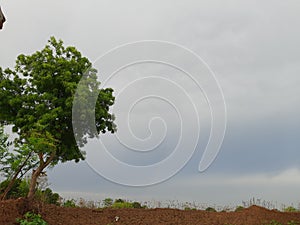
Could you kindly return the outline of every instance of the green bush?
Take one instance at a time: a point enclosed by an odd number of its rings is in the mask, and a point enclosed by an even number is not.
[[[103,200],[103,203],[104,207],[111,207],[113,203],[113,199],[109,198],[107,198]]]
[[[116,198],[115,203],[124,203],[126,201],[122,199],[117,199]]]
[[[9,192],[8,193],[6,197],[8,199],[14,198],[13,199],[21,197],[26,197],[29,190],[29,181],[26,179],[20,180],[22,179],[17,179],[13,185],[13,186]],[[4,180],[4,181],[0,183],[0,193],[1,195],[9,184],[11,180]]]
[[[290,206],[285,208],[282,210],[285,212],[297,212],[298,210],[292,206]]]
[[[127,202],[114,202],[112,206],[111,207],[116,209],[127,208],[134,208],[132,204],[133,203]]]
[[[134,202],[132,203],[131,203],[134,209],[135,208],[143,208],[141,204],[138,202]]]
[[[235,212],[238,212],[244,210],[244,207],[242,206],[237,206],[235,210]]]
[[[186,207],[183,209],[187,211],[192,210],[198,210],[196,208],[192,208],[187,206],[188,207]]]
[[[111,204],[110,198],[108,198],[104,200],[104,204],[105,206],[117,209],[126,208],[147,208],[147,206],[143,206],[138,202],[129,202],[125,200],[121,199],[117,199]]]
[[[212,212],[217,212],[216,209],[212,208],[213,207],[209,207],[205,209],[205,211]]]
[[[35,197],[36,199],[46,203],[51,204],[60,205],[60,198],[61,198],[58,193],[53,193],[53,191],[49,188],[44,189],[46,190],[42,190],[38,189],[35,194]]]
[[[6,196],[7,199],[15,199],[21,197],[26,197],[29,191],[29,179],[18,179],[14,182],[13,186]],[[59,200],[60,202],[60,198],[59,194],[53,192],[50,188],[46,188],[45,190],[37,189],[35,195],[35,199],[46,203],[60,205]],[[2,194],[10,182],[10,180],[6,180],[0,183],[0,194]]]
[[[68,200],[63,203],[63,207],[75,208],[76,206],[75,200],[73,199],[69,200]]]
[[[27,212],[24,216],[24,219],[17,219],[16,221],[21,225],[48,225],[48,223],[41,218],[41,215],[32,213],[31,212]]]

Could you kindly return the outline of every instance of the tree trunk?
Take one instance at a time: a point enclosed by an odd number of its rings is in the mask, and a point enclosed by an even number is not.
[[[43,169],[42,165],[40,165],[32,174],[31,180],[30,182],[29,191],[27,197],[28,199],[32,200],[34,196],[35,192],[36,184],[37,184],[37,180],[39,176]]]
[[[7,196],[7,195],[13,186],[18,176],[21,172],[23,168],[26,164],[28,160],[29,160],[31,155],[28,155],[27,157],[20,167],[19,167],[14,176],[11,180],[7,187],[6,188],[0,199],[3,200],[5,200]]]
[[[10,181],[8,185],[3,193],[1,197],[1,200],[5,200],[7,196],[7,195],[12,188],[17,178],[19,173],[16,173],[12,179]]]
[[[44,161],[42,152],[39,155],[40,163],[37,169],[33,171],[30,183],[29,190],[27,197],[30,200],[32,200],[34,196],[37,182],[37,180],[40,175],[45,168],[51,163],[55,156],[56,155],[54,151],[47,159],[48,160]]]

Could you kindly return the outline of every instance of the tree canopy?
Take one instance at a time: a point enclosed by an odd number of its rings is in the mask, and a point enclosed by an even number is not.
[[[84,77],[86,82],[86,87],[84,91],[87,95],[91,95],[97,90],[97,98],[94,113],[95,125],[98,132],[115,132],[114,116],[109,111],[110,106],[114,105],[113,89],[109,88],[99,90],[100,83],[97,79],[97,70],[92,67],[92,63],[85,57],[74,47],[64,47],[63,42],[51,37],[46,46],[42,50],[29,55],[20,54],[17,58],[15,67],[11,69],[0,70],[0,123],[6,125],[10,124],[13,125],[13,132],[17,132],[19,136],[16,141],[21,144],[28,144],[39,158],[39,163],[33,174],[33,182],[46,167],[50,165],[53,166],[59,162],[63,162],[73,160],[77,162],[85,158],[85,153],[81,151],[77,144],[83,145],[86,135],[93,136],[92,132],[90,132],[88,127],[83,127],[76,135],[82,137],[82,143],[76,143],[72,126],[72,105],[77,87],[80,80]]]

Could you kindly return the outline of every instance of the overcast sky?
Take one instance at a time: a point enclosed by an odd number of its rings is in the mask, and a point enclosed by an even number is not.
[[[192,158],[180,172],[165,182],[147,187],[127,187],[110,182],[93,171],[86,163],[65,163],[48,172],[49,180],[53,189],[66,197],[73,196],[95,197],[100,199],[108,196],[142,200],[146,199],[192,201],[214,204],[234,204],[255,197],[282,203],[299,203],[300,177],[300,49],[300,4],[299,0],[239,1],[173,1],[102,1],[93,0],[79,1],[63,0],[57,1],[43,0],[13,1],[3,0],[0,5],[7,19],[0,33],[0,64],[1,68],[12,67],[17,56],[22,53],[29,54],[44,47],[50,36],[62,39],[66,45],[73,45],[92,61],[115,47],[126,43],[144,40],[160,40],[179,44],[191,50],[203,59],[214,73],[223,91],[227,109],[227,127],[225,137],[218,156],[211,166],[203,173],[198,173],[198,166],[210,129],[206,111],[200,112],[203,130],[200,134],[198,145]],[[161,160],[171,153],[179,137],[178,128],[180,124],[171,106],[152,100],[138,105],[133,112],[132,131],[142,139],[150,135],[148,127],[149,118],[159,115],[164,118],[167,126],[165,141],[154,151],[150,152],[148,157],[133,156],[133,153],[118,147],[119,142],[112,136],[104,138],[111,147],[112,153],[129,163],[136,164],[151,163]],[[122,86],[128,84],[130,75],[142,76],[143,70],[147,75],[167,75],[169,80],[188,86],[187,93],[194,97],[194,102],[200,109],[205,102],[203,95],[198,100],[198,92],[173,71],[156,65],[140,67],[137,65],[123,70],[108,83],[118,93],[122,93]],[[153,84],[141,83],[133,92],[125,92],[116,99],[115,113],[117,117],[117,125],[127,102],[123,99],[130,95],[139,94]],[[153,133],[164,135],[161,121],[156,121],[151,128]],[[178,98],[178,106],[186,106],[184,99]],[[161,94],[171,93],[171,88],[165,87]],[[161,136],[153,136],[153,143],[159,141]],[[124,132],[120,127],[120,135]],[[96,68],[100,71],[106,68]],[[191,133],[198,131],[191,129]]]

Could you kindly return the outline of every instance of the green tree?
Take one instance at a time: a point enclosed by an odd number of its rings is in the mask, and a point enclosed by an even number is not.
[[[81,151],[79,147],[85,144],[87,137],[93,137],[99,133],[108,131],[113,133],[115,130],[114,117],[109,111],[109,107],[114,104],[113,90],[109,88],[99,90],[100,82],[97,81],[97,71],[92,66],[91,62],[85,57],[74,47],[64,47],[61,40],[57,41],[54,37],[51,37],[48,44],[40,51],[38,51],[31,55],[26,56],[22,54],[17,57],[16,64],[13,69],[0,70],[0,124],[13,124],[13,131],[18,133],[17,143],[30,145],[33,151],[38,158],[38,165],[33,169],[28,196],[28,198],[34,197],[37,179],[43,171],[49,166],[54,166],[58,163],[74,160],[77,162],[85,159],[85,153]],[[82,107],[78,107],[78,111],[73,113],[77,113],[82,114],[82,121],[75,121],[81,125],[79,129],[74,132],[72,128],[72,105],[78,84],[84,76],[85,85],[81,86],[81,93],[85,94],[78,102],[82,102]],[[94,96],[97,92],[94,110],[86,104],[86,108],[83,107],[88,100],[89,96]],[[96,126],[97,134],[87,125],[84,118],[94,118],[94,125]],[[81,141],[76,142],[74,135]]]

